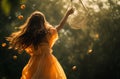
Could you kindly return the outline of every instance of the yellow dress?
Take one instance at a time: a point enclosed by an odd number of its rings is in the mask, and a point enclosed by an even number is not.
[[[30,54],[31,56],[31,57],[28,63],[24,68],[22,72],[22,74],[21,79],[66,79],[66,76],[61,66],[56,58],[52,53],[52,49],[51,49],[53,46],[58,37],[58,34],[56,29],[52,27],[50,30],[50,33],[46,35],[47,39],[48,39],[48,43],[41,43],[38,50],[34,50],[32,46],[28,47],[26,50],[26,52]]]

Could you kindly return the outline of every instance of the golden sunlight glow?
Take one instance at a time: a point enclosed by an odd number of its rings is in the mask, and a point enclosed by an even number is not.
[[[95,38],[98,39],[99,38],[99,34],[95,34]]]
[[[78,0],[73,0],[74,3],[78,3],[80,1]]]
[[[120,5],[120,1],[118,1],[117,4]]]

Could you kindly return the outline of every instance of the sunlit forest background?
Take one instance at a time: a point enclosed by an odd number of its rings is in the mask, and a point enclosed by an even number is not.
[[[48,22],[54,26],[58,24],[64,15],[66,11],[70,6],[75,6],[73,7],[82,11],[78,13],[77,14],[77,18],[72,21],[66,22],[64,29],[62,29],[59,33],[59,38],[53,48],[53,53],[61,64],[66,74],[68,79],[120,79],[120,1],[118,0],[82,0],[85,6],[81,8],[81,1],[79,0],[0,0],[0,79],[20,79],[21,73],[23,68],[29,60],[30,56],[24,52],[20,54],[16,51],[8,48],[8,42],[4,39],[13,32],[18,30],[19,26],[24,23],[27,17],[33,12],[37,10],[43,12],[45,15]],[[78,19],[85,15],[85,24],[80,25],[78,24],[82,22],[83,21]],[[78,25],[80,28],[78,29],[74,28],[73,29],[74,25]],[[71,22],[75,24],[72,26]],[[70,20],[70,17],[67,19]],[[77,21],[77,23],[73,22]],[[81,13],[84,12],[86,13]],[[87,12],[87,17],[86,15]]]

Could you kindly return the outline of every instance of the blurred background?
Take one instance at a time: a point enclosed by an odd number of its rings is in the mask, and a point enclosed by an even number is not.
[[[27,17],[33,12],[37,10],[43,12],[45,15],[48,22],[54,26],[58,24],[61,19],[64,15],[67,9],[72,6],[76,10],[74,14],[69,17],[67,22],[65,25],[64,29],[62,29],[59,33],[59,38],[53,48],[53,53],[61,64],[66,74],[68,79],[120,79],[120,1],[118,0],[81,0],[68,0],[0,0],[0,79],[20,79],[21,73],[23,68],[29,60],[30,56],[24,52],[22,54],[18,54],[18,52],[9,48],[8,47],[8,43],[5,39],[5,37],[9,36],[12,32],[17,31],[19,26],[24,23]],[[82,19],[80,18],[83,17]]]

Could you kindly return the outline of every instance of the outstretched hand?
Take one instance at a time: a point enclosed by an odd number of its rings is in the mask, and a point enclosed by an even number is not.
[[[74,8],[70,8],[69,10],[68,8],[67,14],[68,16],[74,13]]]
[[[68,9],[65,15],[60,22],[56,28],[57,30],[58,31],[63,28],[63,26],[65,23],[69,15],[73,14],[74,12],[74,8],[69,8],[71,9]]]

